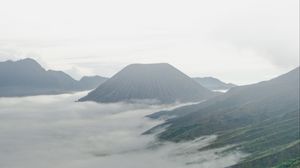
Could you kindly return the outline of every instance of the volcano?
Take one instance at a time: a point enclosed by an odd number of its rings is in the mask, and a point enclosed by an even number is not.
[[[156,64],[132,64],[127,66],[111,78],[105,82],[86,96],[80,99],[79,101],[92,101],[105,103],[120,102],[134,102],[138,101],[147,102],[149,101],[158,103],[167,104],[177,102],[194,102],[203,100],[211,97],[215,94],[207,89],[203,87],[194,80],[177,69],[169,64],[165,63],[160,63]]]

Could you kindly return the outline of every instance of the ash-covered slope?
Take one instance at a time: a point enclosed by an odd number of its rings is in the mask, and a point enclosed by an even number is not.
[[[177,101],[184,102],[198,101],[210,98],[214,93],[203,87],[186,75],[172,66],[163,62],[158,64],[133,64],[126,67],[86,96],[80,99],[79,101],[113,102],[127,101],[152,101],[154,100],[160,103],[172,103]]]

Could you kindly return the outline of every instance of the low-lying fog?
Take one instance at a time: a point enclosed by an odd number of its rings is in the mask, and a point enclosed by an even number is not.
[[[194,141],[176,144],[172,143],[159,143],[153,135],[142,136],[141,133],[163,121],[154,121],[146,118],[143,116],[165,109],[175,108],[175,106],[132,105],[117,103],[119,104],[99,104],[90,102],[80,103],[74,101],[86,94],[86,91],[81,93],[47,96],[38,96],[19,98],[0,98],[0,167],[5,168],[115,168],[191,168],[195,167],[208,168],[219,168],[228,166],[234,164],[245,155],[238,152],[227,153],[226,155],[217,153],[225,149],[220,149],[202,152],[196,151],[215,139],[214,135],[200,138]]]

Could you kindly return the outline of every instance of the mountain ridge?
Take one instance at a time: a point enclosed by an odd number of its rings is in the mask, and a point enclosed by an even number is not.
[[[213,91],[224,90],[228,90],[236,86],[237,86],[237,85],[230,83],[226,83],[216,78],[212,77],[194,77],[193,79],[195,80],[200,84],[208,89]]]
[[[166,122],[147,131],[145,134],[154,132],[158,129],[165,128],[163,132],[158,135],[158,139],[177,142],[193,139],[202,136],[214,134],[218,134],[218,139],[203,150],[233,145],[232,150],[235,149],[251,154],[232,168],[255,168],[272,167],[277,165],[284,161],[291,159],[296,159],[300,154],[299,119],[299,67],[288,72],[268,81],[265,81],[250,85],[240,86],[233,88],[224,94],[201,103],[194,105],[185,106],[171,111],[164,111],[150,115],[151,118],[167,118]]]
[[[57,94],[78,91],[90,90],[96,87],[106,80],[106,78],[97,76],[92,77],[88,77],[82,78],[85,80],[78,81],[74,79],[70,76],[62,71],[49,70],[45,70],[38,62],[31,58],[28,58],[15,61],[8,60],[0,63],[0,97],[28,96],[34,95],[51,94]]]

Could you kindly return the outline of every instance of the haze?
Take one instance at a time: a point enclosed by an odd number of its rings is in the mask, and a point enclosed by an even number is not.
[[[158,124],[162,123],[162,121],[146,119],[144,116],[163,109],[172,109],[180,105],[169,105],[153,106],[138,104],[126,104],[122,103],[106,104],[100,104],[89,102],[79,103],[73,102],[87,93],[85,92],[80,92],[75,94],[67,94],[51,96],[36,96],[20,98],[0,98],[0,144],[1,148],[0,155],[0,167],[11,168],[37,168],[41,167],[46,168],[96,168],[100,167],[111,168],[165,168],[169,167],[176,168],[198,168],[199,166],[205,168],[220,168],[235,164],[246,155],[238,151],[229,152],[225,154],[221,154],[227,147],[199,152],[198,150],[217,138],[213,135],[199,138],[193,141],[177,144],[169,142],[162,142],[156,141],[155,135],[140,135],[145,131]]]
[[[191,76],[213,76],[228,82],[239,84],[246,84],[268,79],[288,71],[299,65],[299,0],[246,0],[242,1],[236,0],[188,1],[168,0],[140,1],[136,0],[124,1],[119,0],[107,1],[86,0],[82,1],[57,0],[47,1],[29,0],[25,1],[19,0],[1,1],[0,10],[0,61],[30,57],[37,59],[41,64],[49,69],[63,70],[77,78],[83,75],[100,75],[109,77],[128,64],[137,63],[168,62]]]

